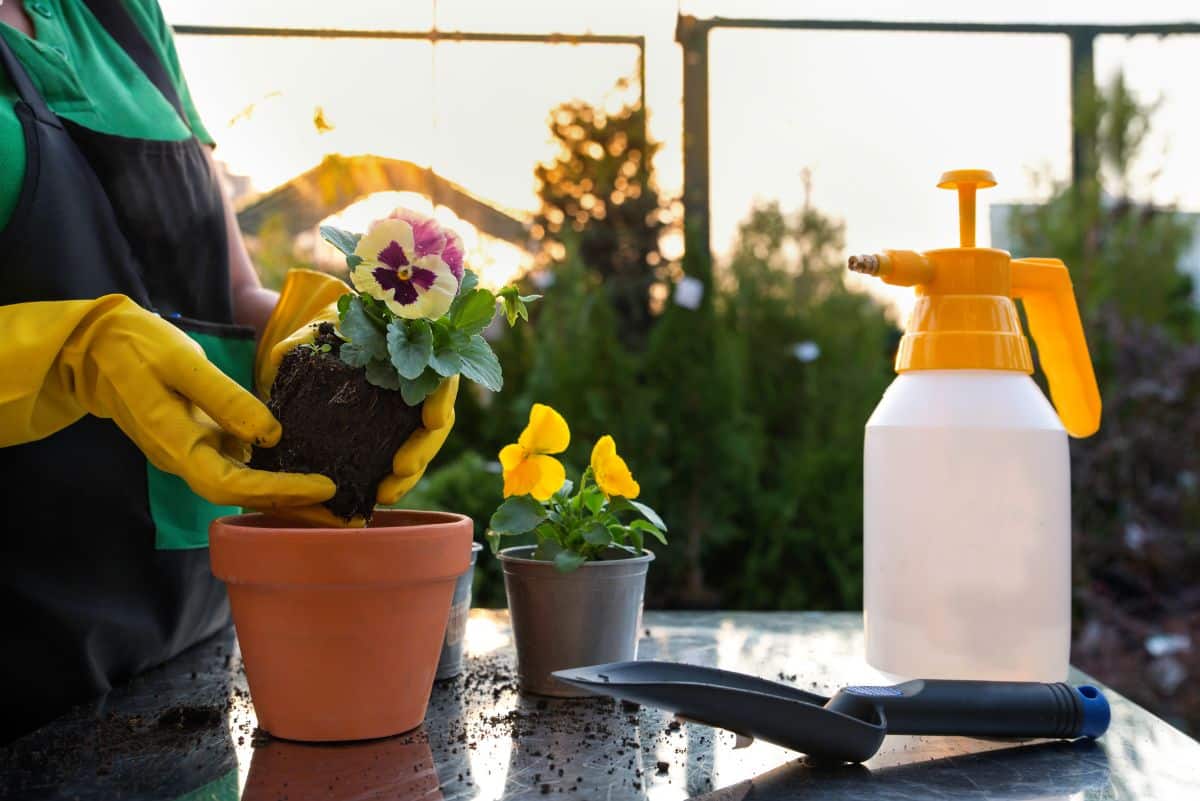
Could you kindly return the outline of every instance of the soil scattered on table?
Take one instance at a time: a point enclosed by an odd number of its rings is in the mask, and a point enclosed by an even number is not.
[[[720,734],[701,726],[688,730],[661,710],[626,705],[605,696],[559,699],[521,693],[513,658],[502,653],[468,657],[461,676],[436,684],[425,723],[448,797],[470,792],[476,786],[470,754],[480,749],[490,753],[499,741],[512,741],[507,764],[483,765],[493,777],[479,782],[488,787],[501,776],[506,794],[593,797],[597,787],[637,794],[649,783],[677,783],[683,774],[671,769],[688,761],[704,764],[708,751],[719,747]],[[698,779],[697,789],[704,789],[705,779]],[[677,755],[664,761],[664,752]]]
[[[181,705],[169,708],[158,717],[157,722],[158,729],[171,729],[190,732],[218,725],[221,721],[221,709],[214,706]]]
[[[421,424],[421,406],[406,405],[399,391],[380,388],[367,382],[364,369],[347,366],[339,357],[341,342],[331,324],[321,323],[313,347],[300,347],[283,356],[267,406],[283,426],[281,440],[274,448],[254,448],[248,465],[253,468],[278,472],[320,473],[334,480],[337,494],[323,505],[345,521],[359,515],[370,522],[380,481],[391,472],[394,454]]]

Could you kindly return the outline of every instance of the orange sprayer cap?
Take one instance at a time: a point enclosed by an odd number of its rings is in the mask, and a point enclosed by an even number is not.
[[[1031,354],[1012,299],[1022,300],[1054,405],[1066,430],[1074,437],[1091,436],[1099,427],[1101,402],[1068,270],[1060,260],[1041,258],[1012,259],[1007,251],[975,247],[975,191],[997,185],[990,171],[973,169],[948,171],[941,176],[937,187],[958,191],[960,246],[922,252],[887,250],[877,254],[850,257],[849,269],[877,277],[889,284],[916,287],[917,298],[896,357],[896,372],[938,369],[993,369],[1033,373]]]

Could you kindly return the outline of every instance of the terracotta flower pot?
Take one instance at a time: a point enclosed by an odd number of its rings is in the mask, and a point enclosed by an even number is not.
[[[421,725],[431,690],[456,580],[470,565],[473,525],[468,517],[448,513],[379,510],[369,528],[355,530],[294,527],[268,515],[252,514],[220,518],[210,526],[210,550],[213,573],[227,584],[235,624],[259,726],[278,737],[306,741],[326,741],[376,738],[407,731]]]

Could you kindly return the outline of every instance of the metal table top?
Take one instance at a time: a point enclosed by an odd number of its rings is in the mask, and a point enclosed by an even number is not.
[[[414,799],[450,801],[541,798],[666,801],[699,796],[711,801],[810,798],[833,799],[1200,799],[1200,744],[1109,689],[1114,722],[1100,741],[1022,743],[961,738],[890,736],[879,753],[863,766],[815,766],[792,752],[761,742],[735,750],[735,735],[690,723],[678,724],[658,709],[627,708],[606,699],[554,700],[518,694],[511,636],[505,611],[475,610],[468,623],[466,671],[461,677],[436,685],[423,728],[391,739],[341,745],[307,745],[274,740],[258,732],[232,630],[0,750],[0,799],[178,799],[216,801]],[[783,679],[827,695],[845,684],[879,680],[863,662],[861,616],[856,613],[647,612],[638,656],[693,662]]]

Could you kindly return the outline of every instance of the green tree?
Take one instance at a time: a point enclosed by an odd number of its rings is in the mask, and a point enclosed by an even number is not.
[[[757,424],[760,469],[734,536],[717,545],[708,556],[709,573],[727,604],[760,608],[855,608],[861,601],[862,436],[866,419],[893,377],[891,354],[897,335],[883,308],[869,296],[849,290],[845,283],[842,225],[809,206],[789,216],[775,202],[757,206],[741,225],[731,258],[721,274],[720,319],[727,336],[738,344],[748,402],[747,413]]]
[[[1141,103],[1131,93],[1120,75],[1096,97],[1096,106],[1079,124],[1094,126],[1097,133],[1097,175],[1076,185],[1059,183],[1040,175],[1037,182],[1052,189],[1050,201],[1015,213],[1010,224],[1021,254],[1058,256],[1069,266],[1081,309],[1088,327],[1104,306],[1112,304],[1124,317],[1162,325],[1178,337],[1194,337],[1199,331],[1191,278],[1179,270],[1180,261],[1190,244],[1194,232],[1172,207],[1156,207],[1133,196],[1139,182],[1133,170],[1145,146],[1156,104]]]
[[[532,232],[545,241],[540,257],[544,265],[565,259],[565,239],[570,233],[577,235],[578,256],[589,270],[598,274],[618,316],[622,340],[634,346],[642,344],[653,323],[649,300],[650,287],[669,267],[660,247],[660,238],[671,222],[671,212],[653,180],[652,162],[661,145],[646,136],[646,112],[637,104],[625,104],[613,113],[579,100],[561,104],[550,113],[549,126],[558,150],[552,159],[534,168],[541,205]]]

